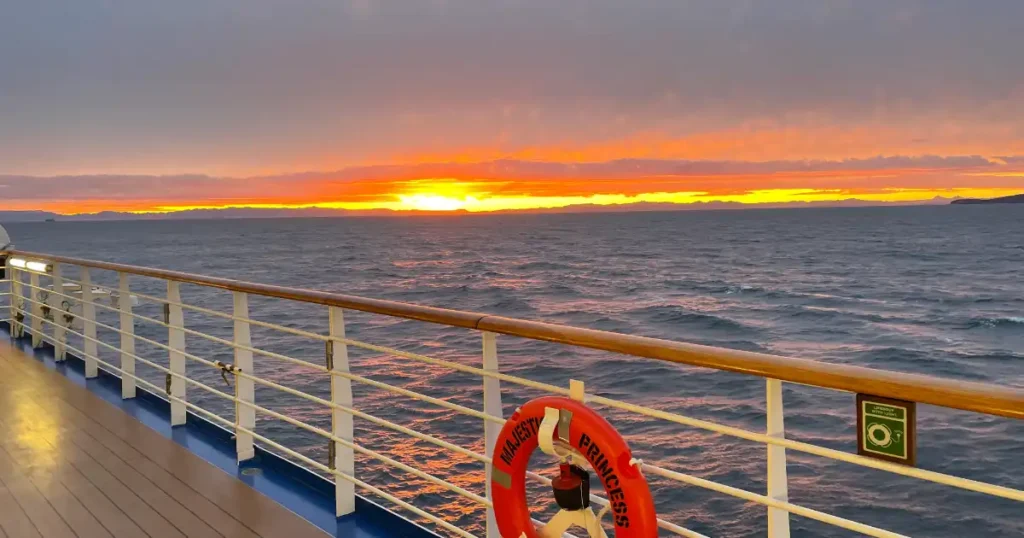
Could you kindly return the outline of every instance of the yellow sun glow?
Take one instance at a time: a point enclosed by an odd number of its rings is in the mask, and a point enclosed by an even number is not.
[[[614,206],[639,203],[658,204],[688,204],[714,202],[729,202],[754,205],[799,202],[824,202],[857,199],[865,201],[914,203],[926,201],[936,196],[953,197],[991,198],[1020,192],[1019,188],[995,187],[928,189],[906,188],[887,188],[863,191],[843,189],[766,189],[721,193],[703,191],[657,192],[630,194],[598,193],[594,194],[554,195],[507,194],[483,182],[463,182],[447,179],[422,179],[402,182],[394,194],[384,195],[378,200],[340,200],[295,204],[255,203],[233,204],[169,205],[141,208],[136,212],[168,212],[192,209],[214,209],[228,207],[267,208],[314,208],[356,210],[390,210],[400,212],[482,212],[560,208],[582,205]]]
[[[425,211],[453,211],[465,208],[470,201],[471,197],[467,197],[461,200],[456,198],[437,194],[413,194],[411,195],[399,195],[400,205],[407,209]]]

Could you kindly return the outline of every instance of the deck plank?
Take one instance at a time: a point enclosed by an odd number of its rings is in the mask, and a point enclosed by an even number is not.
[[[213,466],[90,392],[5,344],[0,343],[0,388],[5,393],[0,399],[13,397],[33,414],[48,413],[57,422],[45,442],[67,468],[60,482],[88,512],[95,512],[74,489],[98,489],[120,513],[136,511],[132,519],[140,530],[131,536],[165,536],[263,538],[282,536],[289,538],[323,537],[327,534],[230,475]],[[31,447],[0,441],[0,445],[10,451],[12,459],[22,465],[32,454]],[[21,426],[0,407],[0,425],[8,432]],[[115,537],[127,536],[123,529],[116,533],[99,515],[92,513]]]
[[[61,482],[55,474],[49,473],[39,476],[34,476],[30,473],[26,473],[29,480],[34,484],[76,535],[82,538],[114,538],[111,534],[102,524]],[[0,448],[17,465],[21,465],[5,450]]]
[[[0,479],[4,482],[11,494],[20,505],[43,538],[76,538],[76,535],[31,481],[18,470],[18,466],[12,461],[5,451],[0,448]]]
[[[103,462],[122,467],[130,466],[132,471],[146,478],[193,514],[211,526],[217,536],[228,536],[240,538],[259,538],[256,534],[242,523],[215,505],[205,500],[200,492],[193,489],[173,475],[157,465],[135,449],[109,432],[74,408],[66,407],[65,412],[81,415],[74,418],[81,428],[74,430],[65,430],[65,434],[78,446],[89,453],[103,458]],[[53,400],[52,405],[69,406],[62,400]]]
[[[90,453],[103,454],[104,463],[120,469],[126,474],[137,476],[137,480],[145,479],[176,507],[186,512],[180,517],[193,519],[201,525],[185,531],[188,536],[196,538],[230,536],[241,538],[257,538],[256,534],[218,507],[202,500],[202,495],[159,467],[146,458],[129,459],[85,431],[80,431],[73,435],[74,443]]]
[[[74,467],[68,466],[61,473],[59,477],[60,484],[115,538],[132,538],[149,536],[140,528],[109,499],[106,495],[83,476]],[[36,456],[35,451],[11,446],[0,438],[0,443],[4,443],[5,450],[21,465],[27,467],[32,465],[32,459]]]
[[[8,536],[22,538],[39,538],[40,534],[14,497],[4,484],[0,482],[0,526]]]
[[[71,445],[75,445],[75,450],[91,457],[108,472],[136,494],[142,500],[186,536],[190,538],[224,538],[220,534],[139,472],[101,445],[97,445],[93,440],[71,433],[67,437]]]
[[[60,398],[49,398],[47,405],[59,407],[61,412],[67,414],[70,421],[60,424],[61,431],[76,445],[94,457],[116,476],[120,472],[135,475],[135,480],[144,477],[188,511],[183,517],[197,519],[201,525],[197,530],[185,532],[189,536],[229,536],[237,538],[259,538],[257,534],[219,507],[205,500],[201,494],[150,460],[141,453],[83,413]]]
[[[5,377],[19,379],[25,383],[12,392],[6,392],[1,397],[10,401],[7,407],[18,406],[22,415],[14,420],[6,416],[0,418],[6,433],[5,438],[19,437],[25,431],[31,431],[35,437],[29,445],[48,445],[52,453],[51,458],[67,462],[78,471],[77,479],[83,477],[103,493],[126,515],[147,534],[154,537],[187,538],[178,528],[162,516],[140,496],[139,492],[125,484],[101,465],[91,456],[78,449],[52,426],[31,429],[39,425],[35,421],[60,420],[66,418],[59,413],[52,412],[52,400],[49,410],[36,399],[45,397],[48,391],[40,389],[39,377],[11,372],[11,360],[8,356]]]
[[[132,486],[125,484],[116,476],[108,471],[93,458],[76,447],[65,438],[46,439],[52,450],[73,467],[87,480],[111,500],[124,513],[149,535],[154,537],[185,538],[185,534],[144,500],[145,493],[141,493]],[[12,430],[5,424],[5,434]]]
[[[75,500],[114,538],[131,538],[148,536],[102,491],[93,484],[72,465],[62,458],[56,457],[57,451],[48,443],[39,444],[39,437],[28,434],[36,424],[25,424],[22,430],[13,430],[9,423],[19,421],[9,413],[1,413],[0,418],[0,428],[4,433],[0,438],[0,446],[20,467],[30,478],[55,482],[51,489],[56,495],[65,491],[71,495],[65,502],[74,504]],[[36,411],[25,405],[31,405],[31,399],[19,392],[18,384],[11,381],[24,377],[13,370],[7,359],[0,354],[0,401],[3,409],[10,410],[14,404],[23,410]],[[25,422],[45,420],[49,415],[33,412]],[[83,536],[92,536],[88,532],[96,528],[87,523],[83,531]],[[95,531],[97,537],[104,536],[102,531]]]

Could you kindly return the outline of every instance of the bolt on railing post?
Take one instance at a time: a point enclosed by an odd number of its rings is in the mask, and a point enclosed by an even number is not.
[[[787,466],[785,448],[777,445],[767,445],[767,465],[768,469],[767,484],[767,496],[776,500],[788,502],[788,489]],[[766,379],[767,425],[766,434],[773,437],[784,438],[784,417],[782,391],[782,382],[777,379]],[[768,512],[768,538],[789,538],[790,534],[789,515],[788,511],[769,507]]]
[[[42,297],[41,290],[38,289],[40,281],[38,272],[30,271],[30,283],[29,296],[33,299],[30,304],[31,322],[31,344],[33,348],[38,348],[42,343]]]
[[[243,346],[251,348],[250,324],[246,321],[249,317],[248,298],[247,294],[242,292],[233,292],[234,336],[233,341],[236,346],[234,350],[234,366],[247,374],[254,375],[253,364],[253,355],[251,351],[237,346]],[[239,462],[253,458],[255,454],[252,435],[239,429],[235,429],[237,458]],[[236,403],[236,426],[251,431],[255,431],[255,408]],[[235,375],[235,395],[238,400],[254,404],[254,384],[252,380]]]
[[[70,310],[70,302],[66,301],[62,296],[64,292],[62,273],[60,264],[54,263],[52,266],[52,288],[55,293],[50,295],[54,298],[49,302],[50,310],[53,316],[54,357],[57,362],[64,361],[66,357],[65,343],[66,343],[65,311],[63,307],[65,303],[69,305],[67,310]],[[57,303],[63,306],[60,308],[56,307]]]
[[[118,273],[119,277],[118,302],[120,313],[120,328],[121,332],[120,345],[120,368],[122,372],[121,382],[123,400],[136,397],[135,364],[135,358],[134,319],[132,315],[132,310],[129,274],[125,273]]]
[[[500,385],[498,378],[483,377],[484,413],[503,419]],[[496,333],[482,332],[483,354],[483,366],[484,370],[497,373],[499,371],[496,342]],[[493,452],[501,428],[499,424],[485,420],[484,425],[485,444],[484,449],[485,455],[490,456]],[[493,508],[488,508],[487,513],[486,534],[487,538],[500,538],[496,522]],[[492,469],[489,464],[486,468],[486,492],[488,500],[492,500]]]
[[[326,343],[327,364],[330,376],[331,392],[331,402],[351,408],[353,404],[351,380],[333,373],[338,372],[349,373],[350,369],[347,344],[343,341],[333,339],[346,339],[343,309],[329,306],[329,334],[332,339]],[[336,487],[336,516],[338,517],[355,512],[355,484],[334,476]],[[332,411],[332,432],[334,436],[354,443],[353,415],[335,407]],[[333,468],[350,476],[354,476],[354,452],[352,448],[344,446],[336,441],[331,441],[334,445],[333,456],[335,460],[329,463]]]
[[[183,353],[186,349],[183,311],[181,306],[180,289],[180,282],[167,280],[167,317],[166,321],[168,325],[169,368],[174,375],[169,377],[170,417],[172,426],[186,424],[186,407],[183,401],[186,397],[186,384],[184,378],[178,376],[186,376],[186,361]]]
[[[81,266],[80,278],[82,289],[82,312],[84,340],[83,345],[86,378],[95,378],[98,374],[98,347],[96,341],[96,327],[95,323],[96,313],[90,272],[88,268]]]

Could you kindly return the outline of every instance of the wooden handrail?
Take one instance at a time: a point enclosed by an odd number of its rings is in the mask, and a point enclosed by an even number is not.
[[[1020,419],[1024,419],[1024,390],[1001,385],[965,381],[757,353],[519,319],[297,288],[261,284],[173,271],[15,250],[10,250],[9,254],[27,258],[113,271],[271,297],[293,300],[546,341],[701,367],[741,373],[831,389],[904,399],[944,407]]]
[[[440,308],[305,289],[255,283],[225,278],[205,276],[182,272],[54,255],[14,250],[8,250],[9,254],[26,258],[126,273],[136,275],[264,296],[325,305],[459,327],[475,328],[478,321],[486,315]]]

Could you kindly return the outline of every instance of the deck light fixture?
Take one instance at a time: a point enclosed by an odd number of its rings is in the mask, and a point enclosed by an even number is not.
[[[52,265],[43,262],[35,261],[27,261],[21,258],[10,258],[9,261],[10,265],[16,268],[23,269],[41,273],[48,273],[52,272]]]
[[[38,272],[45,273],[49,272],[52,267],[45,263],[36,261],[29,261],[26,265],[27,269]]]

